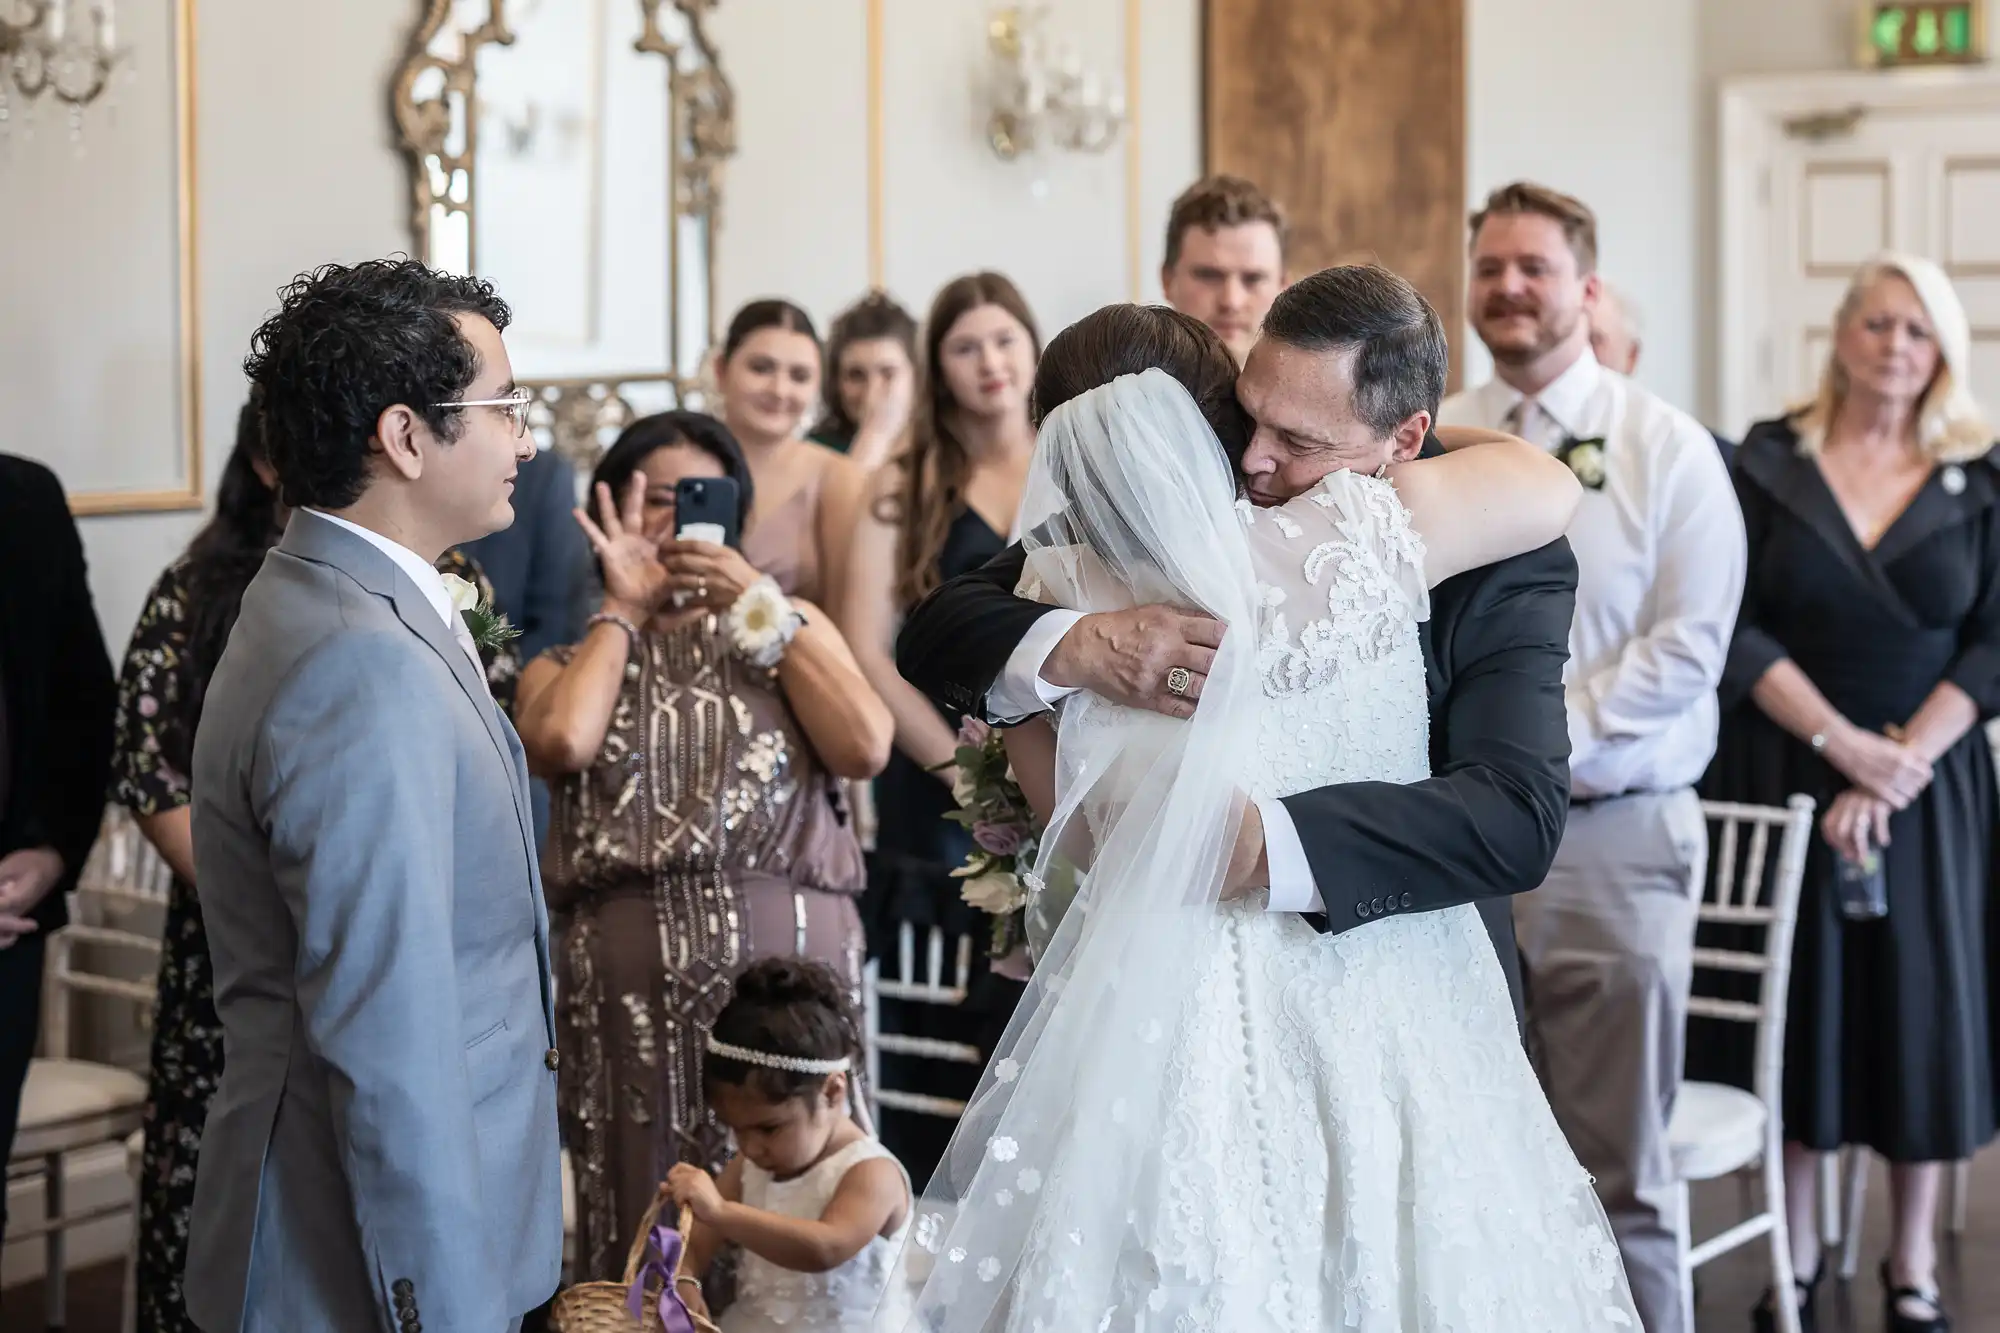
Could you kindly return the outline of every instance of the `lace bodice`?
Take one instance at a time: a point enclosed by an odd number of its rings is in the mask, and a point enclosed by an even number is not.
[[[874,1328],[878,1304],[882,1298],[886,1327],[898,1327],[907,1296],[903,1290],[891,1288],[892,1273],[910,1223],[908,1216],[893,1237],[874,1237],[852,1260],[824,1273],[793,1273],[746,1251],[740,1269],[738,1298],[721,1319],[722,1333],[773,1333],[788,1329],[800,1333],[849,1333]],[[895,1158],[877,1139],[863,1137],[794,1179],[781,1181],[745,1160],[742,1185],[743,1202],[751,1207],[788,1217],[817,1220],[823,1215],[847,1171],[867,1160]]]
[[[1259,717],[1259,743],[1246,752],[1245,784],[1255,797],[1271,799],[1345,781],[1414,782],[1428,776],[1428,707],[1419,626],[1429,613],[1421,542],[1390,482],[1339,470],[1286,505],[1261,510],[1239,501],[1239,512],[1249,533],[1259,590],[1258,663],[1267,702]]]

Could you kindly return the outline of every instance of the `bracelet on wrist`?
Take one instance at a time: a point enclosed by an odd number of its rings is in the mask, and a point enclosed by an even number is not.
[[[611,624],[625,632],[632,647],[636,649],[640,641],[640,632],[636,624],[630,619],[619,613],[601,610],[588,617],[586,624],[586,630],[600,624]]]

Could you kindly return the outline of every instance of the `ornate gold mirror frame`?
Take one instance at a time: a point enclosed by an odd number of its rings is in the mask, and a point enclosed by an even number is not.
[[[664,394],[674,405],[703,397],[703,377],[690,371],[718,337],[715,292],[716,240],[720,230],[722,165],[736,148],[734,95],[704,22],[717,0],[637,0],[643,25],[633,50],[663,57],[668,69],[669,158],[672,180],[667,183],[667,365],[658,369],[520,380],[538,399],[530,424],[542,441],[588,471],[617,432],[642,414],[628,394],[657,401]],[[435,267],[477,273],[478,59],[483,48],[515,43],[506,13],[509,0],[486,0],[484,21],[451,37],[446,26],[468,0],[428,0],[392,86],[392,111],[411,174],[411,223],[416,255]],[[705,248],[703,347],[685,347],[678,294],[684,222],[700,222]],[[676,42],[662,25],[663,12],[670,9],[682,17],[686,36]]]

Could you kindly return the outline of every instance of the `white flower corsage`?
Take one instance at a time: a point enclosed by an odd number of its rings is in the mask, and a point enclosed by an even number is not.
[[[476,647],[483,651],[497,651],[521,633],[489,602],[483,600],[476,585],[456,574],[442,573],[441,577],[454,611],[464,622]]]
[[[773,668],[780,662],[804,620],[772,579],[765,577],[754,583],[739,596],[728,612],[727,625],[732,647],[745,660],[758,667]]]

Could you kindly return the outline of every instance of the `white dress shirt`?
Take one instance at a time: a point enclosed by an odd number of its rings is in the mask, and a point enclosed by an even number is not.
[[[1582,799],[1684,788],[1700,778],[1715,750],[1718,722],[1717,689],[1743,589],[1747,556],[1743,523],[1731,483],[1711,434],[1694,419],[1623,376],[1601,367],[1589,349],[1531,402],[1499,379],[1452,396],[1440,406],[1438,423],[1508,430],[1555,452],[1568,440],[1603,439],[1602,488],[1587,490],[1568,534],[1580,570],[1564,680],[1570,732],[1573,794]]]
[[[415,552],[388,537],[332,514],[314,509],[307,511],[356,535],[387,555],[413,582],[437,611],[448,630],[457,630],[458,620],[441,574]]]

